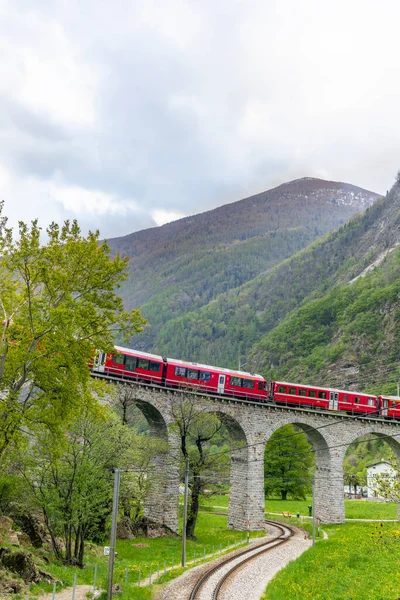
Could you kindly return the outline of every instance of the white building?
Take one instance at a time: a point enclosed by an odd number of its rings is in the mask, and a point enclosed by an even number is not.
[[[376,490],[377,485],[376,480],[377,475],[382,478],[394,479],[396,476],[396,472],[389,461],[383,459],[380,461],[372,464],[366,467],[367,469],[367,480],[368,498],[374,498],[385,499],[381,496],[380,496]]]

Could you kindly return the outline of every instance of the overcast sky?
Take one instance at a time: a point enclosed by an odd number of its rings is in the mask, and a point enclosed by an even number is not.
[[[184,0],[0,0],[0,188],[11,222],[38,217],[42,224],[77,217],[84,230],[99,228],[102,237],[118,236],[221,205],[305,175],[344,181],[383,193],[390,188],[400,165],[400,111],[399,40],[400,2],[394,0]]]

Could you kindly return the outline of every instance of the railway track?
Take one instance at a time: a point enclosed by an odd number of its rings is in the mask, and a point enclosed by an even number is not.
[[[222,588],[233,575],[246,564],[275,548],[288,542],[294,533],[293,527],[274,521],[269,520],[265,523],[277,529],[277,535],[265,542],[254,547],[247,549],[228,557],[217,565],[211,568],[199,578],[191,590],[188,600],[220,600],[220,593]],[[232,563],[231,567],[226,570],[226,566]],[[218,576],[219,570],[221,572]]]

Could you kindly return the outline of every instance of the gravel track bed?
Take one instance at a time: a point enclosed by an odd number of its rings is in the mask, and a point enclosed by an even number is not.
[[[294,560],[312,545],[312,541],[308,539],[304,539],[304,532],[297,530],[293,537],[285,544],[274,549],[245,565],[232,577],[228,581],[221,591],[220,596],[221,600],[238,600],[238,598],[249,600],[259,600],[265,591],[268,584],[278,571],[288,564],[290,561]]]
[[[271,551],[266,555],[244,566],[232,580],[234,583],[229,588],[231,595],[225,597],[229,590],[223,591],[223,600],[233,599],[259,600],[267,584],[279,569],[285,566],[289,561],[293,560],[311,545],[311,541],[304,538],[304,532],[298,530],[288,543]],[[217,560],[191,569],[175,580],[165,586],[156,596],[156,600],[187,600],[191,590],[198,578],[212,566],[224,560],[225,556]],[[266,541],[277,534],[277,529],[269,525],[269,534],[265,537],[259,538],[251,545],[255,547],[261,543]],[[202,592],[201,600],[208,600],[210,596],[210,589],[214,588],[209,582]],[[225,570],[229,570],[233,564],[233,560],[227,565],[218,571],[218,579]],[[239,553],[243,548],[235,552]]]

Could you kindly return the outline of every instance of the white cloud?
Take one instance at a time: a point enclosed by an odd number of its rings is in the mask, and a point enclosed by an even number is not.
[[[99,191],[89,190],[75,186],[61,186],[53,183],[50,187],[49,192],[55,203],[60,203],[65,211],[70,213],[78,217],[85,214],[112,215],[119,215],[122,217],[138,209],[137,204],[133,201],[122,201],[112,195]]]
[[[151,212],[152,216],[157,226],[160,226],[165,224],[182,218],[187,216],[181,213],[162,209],[158,209]]]
[[[27,11],[23,13],[10,3],[2,14],[2,26],[3,34],[0,41],[0,93],[14,99],[22,105],[47,116],[59,123],[80,126],[93,125],[96,117],[95,96],[99,75],[95,66],[86,64],[76,45],[67,37],[62,24],[40,12]]]
[[[0,191],[13,219],[40,217],[43,222],[77,216],[85,225],[99,227],[107,237],[180,218],[273,186],[290,179],[309,175],[345,181],[383,192],[391,186],[399,166],[400,142],[398,55],[398,28],[400,5],[397,1],[339,0],[330,5],[319,0],[253,0],[238,2],[225,0],[196,2],[143,0],[113,2],[46,0],[0,0],[0,16],[3,24],[0,45]]]

